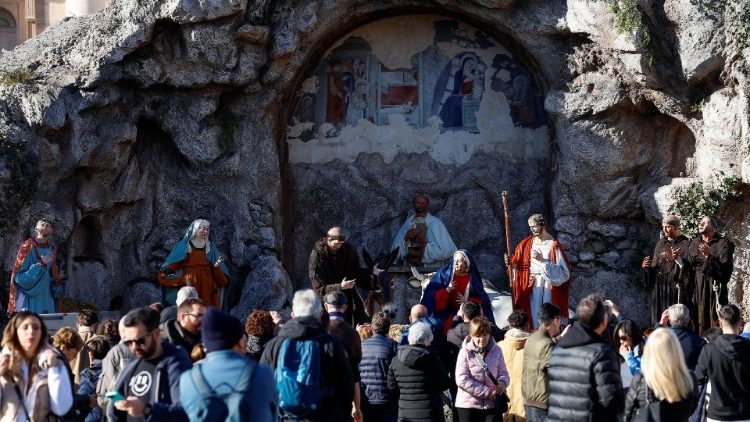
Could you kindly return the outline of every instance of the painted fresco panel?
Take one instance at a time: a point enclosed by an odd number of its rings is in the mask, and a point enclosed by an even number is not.
[[[378,153],[389,163],[397,153],[427,153],[442,163],[464,163],[477,151],[503,151],[518,155],[544,155],[548,141],[542,91],[524,64],[497,40],[467,24],[445,17],[426,15],[390,18],[367,25],[348,34],[325,54],[313,75],[305,82],[297,94],[297,100],[287,132],[291,162],[323,163],[337,159],[352,161],[361,153]]]
[[[413,56],[411,68],[390,68],[379,60],[366,40],[356,36],[349,37],[326,56],[315,74],[323,82],[317,93],[304,92],[299,94],[292,124],[309,124],[305,141],[318,136],[316,129],[326,123],[332,125],[324,136],[335,137],[345,125],[356,125],[363,119],[380,125],[388,124],[390,115],[398,114],[415,127],[427,126],[431,117],[439,117],[442,130],[459,130],[478,131],[477,117],[486,88],[505,94],[508,105],[510,118],[515,126],[534,129],[546,124],[541,93],[525,67],[509,54],[496,53],[489,64],[481,52],[490,50],[500,44],[480,31],[463,26],[454,20],[447,19],[434,22],[434,44]],[[313,113],[312,107],[319,108],[323,112]]]

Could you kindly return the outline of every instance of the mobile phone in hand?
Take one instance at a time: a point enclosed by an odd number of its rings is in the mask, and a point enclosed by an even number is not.
[[[110,391],[105,394],[106,397],[112,401],[112,403],[115,403],[122,400],[125,400],[125,397],[118,391]]]

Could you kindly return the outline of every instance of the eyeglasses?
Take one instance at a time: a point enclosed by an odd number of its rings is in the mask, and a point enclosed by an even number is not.
[[[624,341],[629,339],[629,337],[627,336],[619,336],[619,338],[618,336],[619,340]]]
[[[140,337],[132,340],[124,340],[123,343],[126,347],[129,347],[134,343],[139,346],[144,346],[147,340],[147,339],[151,333],[151,331],[150,331],[145,335]]]
[[[193,316],[193,317],[197,318],[201,318],[206,314],[200,313],[185,313],[185,315]]]
[[[341,235],[327,235],[327,239],[330,241],[339,241],[344,242],[345,240],[345,236]]]

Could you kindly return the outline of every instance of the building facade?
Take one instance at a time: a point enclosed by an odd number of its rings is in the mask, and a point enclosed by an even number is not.
[[[42,32],[49,26],[68,16],[80,16],[97,12],[105,6],[105,0],[0,0],[0,49],[11,49]]]

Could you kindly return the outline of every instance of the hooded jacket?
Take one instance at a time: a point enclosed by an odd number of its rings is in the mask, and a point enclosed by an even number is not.
[[[496,388],[490,377],[486,375],[482,367],[476,358],[477,348],[471,337],[466,337],[459,353],[456,365],[456,381],[458,389],[455,406],[459,408],[476,409],[493,409],[496,405],[495,399],[490,394]],[[494,341],[489,341],[488,349],[484,357],[485,363],[497,381],[508,386],[510,382],[510,378],[506,368],[501,349]]]
[[[723,334],[703,347],[695,372],[699,384],[711,383],[711,398],[709,402],[707,416],[712,419],[725,421],[750,419],[750,341],[738,335]]]
[[[524,401],[521,390],[522,388],[523,370],[524,348],[529,335],[527,332],[515,328],[508,331],[505,336],[504,340],[498,343],[501,348],[507,370],[510,376],[510,383],[508,386],[507,393],[510,400],[509,405],[508,414],[515,415],[525,419]]]
[[[419,346],[406,345],[400,347],[390,366],[388,376],[388,387],[395,398],[399,396],[398,407],[398,419],[413,421],[444,421],[443,407],[441,392],[449,388],[449,378],[437,354],[428,351],[425,347]]]
[[[322,396],[319,408],[304,420],[325,421],[349,421],[354,395],[354,384],[351,367],[344,347],[340,341],[326,332],[319,320],[313,317],[303,317],[293,319],[285,324],[279,331],[278,335],[267,343],[259,362],[276,369],[280,350],[283,343],[286,339],[308,339],[316,337],[320,347],[321,358],[320,366],[323,382],[330,390]]]
[[[549,398],[548,421],[594,421],[601,422],[617,420],[617,412],[623,408],[625,392],[622,387],[619,358],[611,346],[605,342],[600,335],[576,322],[567,334],[561,338],[550,359],[549,376],[550,393]]]
[[[179,394],[179,382],[182,372],[190,369],[192,362],[183,348],[174,346],[162,339],[163,350],[155,369],[156,375],[149,402],[151,406],[151,417],[146,420],[160,421],[165,420],[176,421],[187,421],[188,417],[180,405]],[[119,374],[115,383],[114,390],[124,395],[126,387],[133,376],[141,360],[140,358],[133,358]],[[120,416],[125,415],[125,413],[115,409],[113,403],[109,401],[107,411],[107,419],[111,421],[118,421]]]

